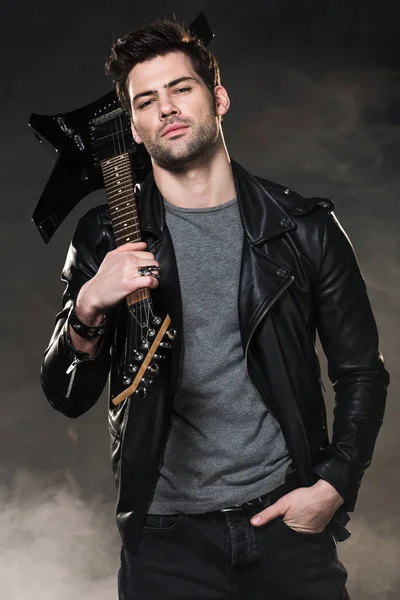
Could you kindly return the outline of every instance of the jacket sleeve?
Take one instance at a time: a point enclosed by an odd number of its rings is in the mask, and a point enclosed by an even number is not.
[[[66,284],[62,300],[63,310],[56,316],[55,329],[45,352],[40,374],[41,384],[47,399],[53,407],[69,417],[78,417],[92,407],[101,395],[107,379],[110,367],[110,354],[111,334],[110,319],[108,319],[106,331],[103,335],[100,347],[95,357],[88,358],[88,354],[76,351],[72,345],[68,329],[68,315],[82,285],[95,275],[107,251],[113,248],[107,248],[107,240],[98,210],[92,208],[79,222],[68,251],[61,278]],[[70,367],[75,360],[75,368]]]
[[[316,475],[332,484],[345,499],[344,510],[353,511],[364,470],[370,465],[377,436],[383,419],[388,385],[390,380],[379,349],[378,332],[362,275],[351,242],[332,211],[327,215],[322,246],[322,252],[317,294],[317,328],[321,343],[328,362],[328,372],[335,394],[335,402],[332,439],[325,458],[314,466],[313,470]]]

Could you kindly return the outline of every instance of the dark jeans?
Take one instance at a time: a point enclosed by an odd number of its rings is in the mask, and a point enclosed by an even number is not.
[[[328,530],[315,534],[300,533],[290,528],[279,518],[261,527],[251,526],[250,519],[258,510],[251,512],[242,511],[221,513],[217,516],[201,515],[171,515],[167,516],[147,515],[138,554],[133,554],[122,547],[119,577],[119,600],[344,600],[349,598],[345,588],[347,573],[337,556],[335,541]]]

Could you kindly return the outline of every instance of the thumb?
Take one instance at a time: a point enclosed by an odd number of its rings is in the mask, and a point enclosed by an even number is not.
[[[280,516],[284,515],[286,511],[286,507],[285,502],[280,499],[270,506],[265,509],[261,512],[257,514],[252,517],[251,522],[254,525],[263,525],[267,523]]]

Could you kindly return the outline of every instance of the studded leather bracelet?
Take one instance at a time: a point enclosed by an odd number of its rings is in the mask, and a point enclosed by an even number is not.
[[[78,318],[76,314],[73,306],[70,311],[68,321],[74,331],[80,336],[87,339],[92,339],[98,337],[104,334],[106,321],[107,319],[105,314],[102,323],[98,326],[89,326],[85,324]]]

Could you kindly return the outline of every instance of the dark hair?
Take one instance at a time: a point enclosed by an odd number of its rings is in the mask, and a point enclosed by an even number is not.
[[[218,64],[214,56],[195,35],[183,25],[176,21],[164,20],[158,20],[150,25],[131,31],[113,43],[110,56],[105,65],[106,74],[112,79],[116,86],[116,92],[121,104],[131,117],[131,107],[129,95],[126,84],[128,75],[132,68],[136,65],[156,57],[165,55],[171,52],[182,52],[190,58],[194,70],[204,82],[212,94],[215,86],[220,84],[220,74]]]

